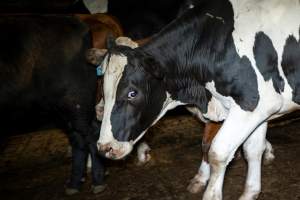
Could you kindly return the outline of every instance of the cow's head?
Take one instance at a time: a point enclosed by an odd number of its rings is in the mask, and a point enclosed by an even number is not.
[[[109,43],[108,50],[101,65],[104,72],[104,102],[105,100],[104,113],[98,145],[100,152],[104,153],[106,157],[114,159],[119,159],[124,157],[131,152],[134,144],[143,136],[147,129],[162,117],[166,111],[173,108],[178,105],[178,102],[172,100],[165,88],[163,82],[164,73],[161,71],[159,63],[150,56],[144,53],[132,42],[120,43],[120,39]],[[101,59],[99,55],[101,54],[100,50],[93,49],[88,54],[90,59],[94,64],[99,63]]]

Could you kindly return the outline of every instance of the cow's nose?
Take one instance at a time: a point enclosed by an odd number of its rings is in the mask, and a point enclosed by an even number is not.
[[[117,157],[120,152],[118,150],[114,149],[110,143],[106,144],[103,144],[97,143],[99,151],[99,153],[105,156],[105,157],[113,159]]]

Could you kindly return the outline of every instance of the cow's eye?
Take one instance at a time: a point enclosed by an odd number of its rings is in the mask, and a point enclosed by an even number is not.
[[[133,90],[129,92],[128,95],[128,99],[130,100],[136,97],[137,95],[137,91]]]

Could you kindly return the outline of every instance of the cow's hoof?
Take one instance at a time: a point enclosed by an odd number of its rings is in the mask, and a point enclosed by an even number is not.
[[[275,156],[274,155],[270,155],[268,156],[264,156],[263,164],[266,165],[270,165],[273,161],[275,158]]]
[[[268,165],[272,163],[275,158],[275,156],[273,152],[274,151],[265,151],[263,155],[263,163],[264,165]]]
[[[147,164],[151,159],[151,153],[150,155],[151,148],[144,142],[142,143],[138,146],[137,151],[138,160],[137,165],[140,166]]]
[[[222,195],[218,194],[214,194],[210,195],[204,195],[202,200],[222,200]]]
[[[74,188],[66,188],[65,190],[65,194],[69,196],[79,193],[79,190]]]
[[[244,194],[238,199],[241,200],[254,200],[258,199],[259,193],[255,193],[257,194]]]
[[[263,164],[266,165],[271,164],[275,158],[274,152],[273,148],[271,144],[267,139],[266,142],[266,146],[263,156]]]
[[[193,194],[199,193],[203,191],[204,191],[204,190],[206,186],[206,184],[200,181],[199,178],[200,177],[196,177],[199,175],[196,175],[190,182],[190,183],[187,188],[188,191]]]
[[[146,154],[145,157],[147,159],[143,160],[138,159],[137,163],[135,164],[138,166],[143,166],[150,162],[151,158],[151,155],[150,154]]]
[[[92,185],[92,191],[95,195],[96,194],[103,192],[106,188],[106,185],[105,184],[103,185],[98,185],[96,186]]]

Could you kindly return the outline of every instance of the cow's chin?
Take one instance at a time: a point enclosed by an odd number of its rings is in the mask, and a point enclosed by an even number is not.
[[[104,156],[110,159],[117,160],[125,158],[131,152],[133,148],[133,142],[121,142],[115,141],[111,143],[110,146],[112,149],[111,151],[107,151]]]

